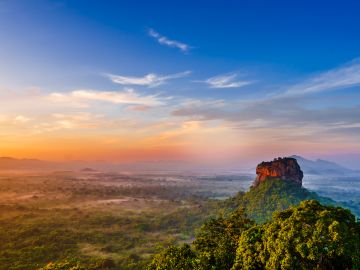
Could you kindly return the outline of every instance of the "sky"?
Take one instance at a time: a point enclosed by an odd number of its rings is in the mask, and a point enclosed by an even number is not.
[[[69,1],[21,0],[0,0],[0,156],[54,160],[101,160],[115,162],[156,162],[165,161],[194,164],[201,166],[236,168],[253,162],[280,156],[301,155],[310,158],[327,158],[358,169],[360,161],[360,3],[356,1],[179,1],[111,1],[73,0]]]

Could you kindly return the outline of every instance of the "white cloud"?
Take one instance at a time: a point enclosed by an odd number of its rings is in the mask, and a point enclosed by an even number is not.
[[[66,102],[70,100],[78,101],[85,100],[103,101],[112,103],[117,104],[122,104],[143,105],[152,106],[163,105],[164,103],[163,99],[159,98],[158,95],[141,95],[132,89],[127,89],[123,91],[108,91],[86,90],[75,90],[69,93],[64,94],[62,93],[54,93],[50,94],[49,99],[53,101],[62,102]]]
[[[184,53],[188,52],[191,48],[192,47],[187,44],[174,40],[172,40],[160,34],[153,29],[149,29],[148,34],[150,36],[154,38],[161,44],[166,46],[171,47],[177,48]]]
[[[30,118],[27,117],[22,115],[19,115],[15,117],[14,120],[15,122],[20,123],[25,123],[31,120],[30,119]]]
[[[56,103],[60,105],[66,105],[66,107],[79,108],[80,108],[84,109],[89,107],[89,105],[83,100],[77,99],[72,96],[71,93],[61,93],[55,92],[43,97],[42,99],[49,103],[48,101],[51,101],[51,106],[53,106],[55,102]]]
[[[73,112],[71,113],[54,113],[38,118],[37,124],[33,126],[34,134],[39,134],[48,132],[52,132],[61,130],[76,129],[94,129],[100,127],[104,121],[104,117],[101,115],[85,112]]]
[[[353,61],[346,65],[331,70],[314,77],[313,78],[289,88],[290,89],[283,94],[287,95],[293,95],[313,93],[337,89],[350,87],[360,85],[360,60],[358,59]]]
[[[123,85],[138,85],[151,87],[155,87],[161,85],[165,83],[169,80],[174,79],[185,77],[191,73],[191,71],[186,71],[182,72],[168,75],[159,75],[152,73],[150,73],[142,77],[137,77],[125,76],[109,74],[107,76],[111,79],[113,83],[115,83]]]
[[[237,75],[235,74],[230,74],[228,75],[222,75],[216,76],[209,78],[206,81],[200,81],[206,83],[212,88],[239,88],[250,84],[253,82],[241,80],[236,80]]]

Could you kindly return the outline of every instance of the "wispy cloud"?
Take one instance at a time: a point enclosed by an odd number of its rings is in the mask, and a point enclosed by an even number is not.
[[[112,82],[123,85],[138,85],[142,86],[155,87],[161,85],[165,83],[169,80],[174,79],[185,77],[191,73],[191,71],[186,71],[182,72],[168,75],[158,75],[154,73],[150,73],[142,77],[125,76],[119,75],[107,74],[107,75],[112,81]]]
[[[212,88],[239,88],[248,85],[252,83],[251,81],[240,80],[236,80],[237,74],[227,74],[225,75],[220,75],[209,78],[206,80],[202,81],[198,81],[198,82],[202,82],[207,84]]]
[[[31,127],[34,135],[51,132],[56,132],[61,130],[76,129],[94,129],[99,127],[103,125],[105,120],[104,116],[87,112],[73,112],[69,113],[53,113],[42,117],[38,117],[38,121],[33,125]]]
[[[181,52],[186,53],[191,49],[191,46],[182,42],[174,40],[172,40],[160,34],[153,29],[149,29],[148,31],[148,35],[152,37],[158,41],[161,44],[169,47],[178,48]]]
[[[357,59],[345,65],[328,71],[320,74],[302,83],[293,86],[288,89],[285,93],[285,95],[293,95],[313,93],[337,89],[350,87],[360,85],[360,60]]]
[[[271,95],[245,100],[224,100],[225,106],[214,107],[211,103],[198,103],[195,107],[193,104],[183,103],[178,104],[178,108],[172,111],[173,116],[187,117],[187,119],[202,121],[224,121],[243,131],[260,132],[274,130],[273,137],[278,140],[285,138],[282,134],[286,131],[286,136],[295,140],[311,140],[315,138],[337,138],[341,139],[360,134],[360,115],[359,92],[354,92],[349,96],[345,95],[341,98],[328,96],[325,100],[322,96],[313,94],[334,90],[340,90],[351,87],[360,86],[360,60],[355,60],[345,65],[323,72],[290,86],[283,86]],[[229,84],[220,79],[220,84]]]
[[[69,93],[54,93],[50,94],[49,99],[53,101],[64,102],[71,100],[79,101],[82,100],[88,100],[108,102],[116,104],[142,105],[153,106],[164,105],[164,100],[157,95],[141,95],[132,89],[127,89],[123,91],[108,91],[86,90],[75,90]]]
[[[325,138],[336,137],[333,132],[336,128],[337,136],[341,134],[345,136],[356,134],[360,135],[360,105],[337,107],[330,107],[308,108],[304,105],[309,103],[312,98],[300,97],[295,99],[290,97],[269,100],[260,102],[249,102],[245,103],[237,101],[228,101],[226,106],[215,107],[210,104],[200,104],[197,106],[181,105],[171,113],[175,116],[182,117],[189,120],[204,121],[223,121],[234,128],[244,132],[247,131],[257,133],[262,136],[270,130],[274,131],[273,135],[275,139],[283,139],[285,133],[287,138],[293,138],[301,135],[302,139]],[[268,135],[266,138],[271,139]],[[338,137],[343,139],[345,137]]]
[[[30,118],[27,117],[22,115],[19,115],[15,117],[14,121],[17,123],[25,123],[31,120],[30,119]]]

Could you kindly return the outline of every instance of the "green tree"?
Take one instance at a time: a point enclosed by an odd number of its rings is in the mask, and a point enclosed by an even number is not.
[[[255,226],[242,233],[239,239],[236,260],[233,269],[254,270],[259,270],[264,269],[264,263],[261,258],[261,254],[264,249],[263,240],[264,230],[264,226]]]
[[[244,210],[240,208],[227,217],[222,216],[211,219],[202,226],[193,243],[193,251],[188,244],[181,247],[171,247],[155,257],[147,270],[173,270],[177,269],[184,270],[224,270],[228,269],[235,270],[271,270],[275,269],[288,270],[296,269],[303,270],[360,270],[360,225],[350,211],[339,207],[325,206],[314,200],[306,200],[295,206],[283,211],[274,213],[272,221],[261,225],[256,225],[244,215]]]
[[[360,259],[359,255],[360,243],[360,236],[359,225],[350,211],[339,207],[324,206],[314,200],[302,201],[299,206],[290,208],[284,211],[275,213],[272,222],[262,225],[262,227],[256,230],[253,228],[243,234],[239,240],[239,246],[233,270],[240,269],[298,269],[302,270],[315,269],[360,269]],[[251,254],[253,255],[254,261],[251,260]]]
[[[198,255],[199,267],[202,269],[230,269],[234,262],[236,250],[238,246],[238,239],[242,232],[250,228],[255,223],[247,218],[242,208],[238,208],[226,218],[223,216],[211,219],[202,226],[193,244]]]
[[[195,265],[195,261],[196,255],[191,249],[189,245],[185,244],[180,247],[172,246],[168,248],[159,254],[155,256],[153,260],[148,267],[147,270],[189,270],[194,269]]]

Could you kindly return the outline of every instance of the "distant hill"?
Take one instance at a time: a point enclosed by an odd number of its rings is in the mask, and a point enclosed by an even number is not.
[[[56,168],[55,164],[51,162],[39,160],[37,159],[18,159],[10,157],[0,157],[0,170],[33,170],[46,169],[52,167],[52,168]]]
[[[302,171],[306,174],[311,175],[323,175],[340,176],[358,174],[359,172],[350,169],[342,166],[334,162],[329,161],[320,159],[315,160],[315,161],[303,158],[303,157],[296,155],[294,155],[290,158],[295,158],[300,166]]]
[[[36,159],[21,159],[10,157],[0,157],[0,171],[56,171],[71,171],[94,172],[104,170],[108,171],[115,170],[120,167],[118,164],[114,164],[108,163],[101,161],[85,161],[77,160],[73,161],[55,162]]]

